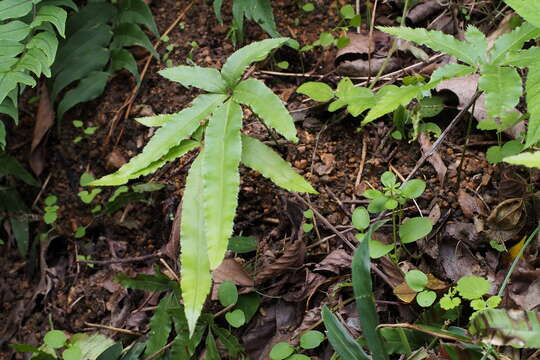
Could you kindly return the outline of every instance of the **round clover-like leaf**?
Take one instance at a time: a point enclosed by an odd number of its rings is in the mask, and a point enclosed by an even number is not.
[[[394,173],[389,171],[385,171],[381,176],[381,181],[384,186],[389,188],[394,186],[396,183],[396,177]]]
[[[399,235],[402,243],[407,244],[416,241],[421,238],[427,235],[431,232],[433,225],[430,219],[426,218],[417,217],[406,220],[399,228]]]
[[[405,276],[405,280],[408,286],[415,291],[419,292],[425,289],[425,288],[428,283],[428,278],[426,274],[419,270],[410,270]]]
[[[471,308],[477,311],[480,311],[486,309],[486,302],[482,299],[475,299],[470,302],[470,304]]]
[[[64,346],[66,342],[67,338],[63,331],[57,330],[52,330],[48,332],[47,332],[43,340],[46,345],[54,349],[60,348]]]
[[[356,14],[355,10],[352,5],[349,4],[344,6],[340,9],[340,15],[345,19],[352,19]]]
[[[358,230],[362,231],[368,228],[369,227],[370,219],[369,213],[365,207],[357,207],[354,211],[352,215],[352,223],[354,227]]]
[[[370,257],[374,259],[380,258],[380,257],[384,256],[394,249],[394,245],[390,244],[388,245],[376,240],[370,240],[369,245]]]
[[[387,201],[389,200],[386,196],[382,196],[371,201],[367,208],[370,213],[379,213],[385,210],[385,206]]]
[[[300,86],[297,90],[297,92],[306,95],[312,99],[319,102],[326,102],[331,100],[334,96],[334,92],[332,88],[328,85],[324,83],[320,82],[306,82]]]
[[[449,310],[453,309],[457,307],[461,304],[461,298],[457,297],[452,298],[451,296],[447,295],[446,295],[441,298],[439,303],[440,303],[441,308],[445,310]]]
[[[300,346],[304,349],[313,349],[317,347],[323,342],[325,338],[324,334],[319,331],[313,330],[311,330],[302,335],[300,339]]]
[[[417,294],[416,300],[418,304],[422,307],[428,307],[432,305],[436,299],[436,295],[437,296],[435,292],[430,290],[424,290]]]
[[[68,348],[62,353],[64,360],[80,360],[82,357],[82,353],[81,349],[77,346],[72,346]]]
[[[236,285],[230,281],[225,281],[219,286],[218,293],[218,297],[221,305],[225,307],[236,304],[238,297],[238,293]]]
[[[492,308],[496,308],[500,304],[502,300],[500,296],[492,296],[488,298],[486,302],[487,307]]]
[[[269,355],[271,360],[281,360],[285,359],[291,355],[292,355],[295,349],[289,343],[285,342],[281,342],[274,345]]]
[[[490,290],[491,284],[488,280],[481,277],[475,276],[466,276],[459,279],[457,283],[457,290],[463,299],[464,298],[470,300],[478,299],[484,295]]]
[[[401,189],[401,195],[409,199],[413,199],[419,197],[424,191],[426,187],[426,183],[422,180],[418,179],[412,179],[414,180],[407,181],[403,186]]]
[[[245,315],[243,311],[239,309],[234,310],[225,314],[225,318],[230,325],[236,328],[238,328],[244,325],[245,323]]]

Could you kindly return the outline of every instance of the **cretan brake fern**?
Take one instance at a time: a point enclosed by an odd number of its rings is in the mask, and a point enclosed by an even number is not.
[[[194,86],[210,93],[198,96],[189,107],[175,114],[161,115],[139,119],[140,123],[150,126],[160,126],[141,153],[133,158],[116,172],[90,183],[91,186],[120,185],[140,176],[151,173],[166,163],[182,156],[196,147],[201,149],[189,172],[183,197],[181,227],[181,285],[185,311],[191,334],[194,329],[211,285],[211,273],[223,260],[229,239],[232,234],[240,181],[239,174],[240,163],[257,171],[284,189],[299,192],[316,193],[313,187],[284,160],[269,147],[260,141],[241,133],[243,116],[242,105],[248,106],[267,125],[293,143],[298,141],[293,120],[282,102],[262,81],[255,79],[241,80],[244,70],[254,62],[265,59],[271,51],[285,43],[289,38],[276,38],[253,43],[233,53],[224,64],[221,72],[216,69],[193,66],[178,66],[160,71],[161,76],[186,86]],[[204,141],[195,136],[204,131]]]

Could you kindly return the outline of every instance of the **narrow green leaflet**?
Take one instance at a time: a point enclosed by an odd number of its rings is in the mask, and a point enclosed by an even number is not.
[[[219,23],[223,25],[223,21],[221,11],[223,0],[214,0],[213,2],[213,6],[214,12]]]
[[[32,9],[34,3],[38,3],[40,0],[2,0],[0,3],[0,21],[12,18],[18,18],[23,16],[29,13]]]
[[[128,70],[135,78],[138,84],[140,83],[140,77],[136,61],[132,53],[127,50],[123,49],[115,49],[111,51],[111,66],[113,73],[119,70],[124,69]]]
[[[489,309],[478,313],[473,319],[471,323],[470,331],[484,342],[499,346],[500,345],[509,345],[519,348],[540,348],[540,330],[539,313],[530,311],[498,309]]]
[[[111,46],[113,48],[117,48],[133,46],[140,46],[148,50],[154,57],[159,58],[159,55],[146,35],[136,24],[130,23],[123,23],[116,28]]]
[[[11,91],[16,87],[18,83],[21,83],[33,87],[36,83],[34,79],[29,75],[19,71],[14,72],[9,71],[5,72],[0,72],[0,102],[1,104]]]
[[[205,226],[210,268],[214,269],[221,264],[227,248],[229,238],[232,234],[235,214],[237,205],[240,180],[238,167],[241,159],[242,149],[240,131],[243,119],[241,107],[232,100],[228,101],[216,109],[208,124],[205,135],[205,145],[202,168],[204,188],[203,199]]]
[[[453,64],[449,64],[439,68],[432,73],[430,81],[425,87],[426,90],[434,88],[439,82],[457,77],[461,77],[466,76],[474,72],[475,70],[473,67],[455,63]]]
[[[44,22],[49,22],[55,26],[58,32],[61,36],[65,38],[65,25],[67,17],[67,11],[57,6],[46,5],[39,8],[36,16],[32,22],[30,26],[34,28],[40,25]]]
[[[281,158],[282,157],[269,147],[258,140],[242,134],[242,163],[246,166],[261,173],[265,177],[270,179],[277,185],[289,191],[304,192],[317,194],[317,192],[306,180],[293,169],[289,163]]]
[[[89,184],[93,186],[112,185],[120,185],[125,183],[129,180],[131,175],[147,167],[168,153],[170,149],[180,144],[180,142],[191,135],[198,127],[201,121],[207,118],[219,104],[223,102],[226,97],[223,95],[208,94],[199,96],[192,102],[192,106],[181,111],[175,115],[174,119],[168,122],[156,131],[154,136],[150,140],[141,153],[133,158],[116,172],[94,181]]]
[[[180,258],[181,268],[181,282],[182,296],[184,303],[184,309],[189,328],[190,336],[194,333],[196,324],[212,283],[208,258],[208,250],[206,240],[203,201],[203,179],[202,172],[203,152],[197,158],[192,165],[187,178],[184,194],[182,201],[181,236],[182,242]]]
[[[114,280],[118,282],[124,287],[132,289],[150,291],[154,292],[172,290],[177,286],[177,282],[170,280],[167,276],[162,273],[151,274],[145,274],[139,273],[133,279],[125,274],[119,274]]]
[[[348,331],[326,305],[322,308],[322,316],[327,332],[327,336],[330,343],[334,349],[340,356],[342,359],[353,360],[369,360],[369,358],[359,344],[353,338]]]
[[[258,42],[252,43],[234,52],[227,60],[223,66],[221,72],[224,79],[225,79],[229,86],[234,86],[241,78],[246,68],[254,62],[260,61],[266,58],[270,51],[282,45],[290,39],[288,38],[275,38],[273,39],[268,39]]]
[[[480,53],[481,49],[476,49],[472,44],[465,42],[461,42],[452,36],[445,34],[440,31],[428,31],[422,28],[394,27],[378,27],[378,29],[392,35],[418,44],[427,46],[436,51],[442,52],[453,56],[460,60],[465,62],[470,65],[479,65],[478,60],[480,56],[485,55]]]
[[[288,111],[279,97],[272,92],[262,81],[255,79],[248,79],[238,84],[234,90],[233,99],[239,103],[249,106],[268,126],[273,128],[288,140],[294,143],[298,143],[294,121]]]
[[[150,331],[145,352],[145,357],[152,355],[164,346],[167,342],[167,340],[172,328],[172,321],[168,310],[174,307],[176,301],[172,293],[162,299],[152,317],[149,324]]]
[[[360,315],[360,322],[362,329],[363,336],[365,337],[372,356],[373,360],[387,360],[387,354],[383,342],[376,329],[379,324],[379,320],[375,306],[371,275],[371,264],[369,247],[373,229],[383,224],[378,224],[370,228],[364,239],[355,251],[352,262],[352,279],[358,314]]]
[[[398,87],[393,85],[389,85],[382,88],[376,95],[376,101],[375,106],[372,107],[360,124],[364,125],[389,113],[395,110],[400,106],[405,106],[410,103],[410,101],[418,96],[422,91],[422,86],[412,85]]]
[[[490,63],[494,65],[499,65],[503,63],[509,52],[520,50],[523,46],[525,42],[540,36],[540,29],[528,23],[524,23],[524,24],[510,32],[499,37],[495,42],[490,52]],[[537,48],[535,47],[531,49]]]
[[[518,14],[526,20],[530,22],[535,26],[540,28],[540,2],[533,0],[504,0],[504,2],[514,9]]]
[[[58,118],[62,118],[65,113],[74,106],[79,103],[95,99],[102,94],[110,75],[108,72],[95,71],[92,72],[86,77],[80,81],[76,87],[66,92],[57,109]]]
[[[328,85],[322,82],[304,82],[301,86],[297,88],[296,92],[302,94],[306,95],[312,99],[318,102],[325,102],[329,101],[334,98],[334,92],[332,88]]]
[[[479,89],[485,92],[485,102],[488,115],[494,117],[501,117],[507,112],[513,110],[518,103],[522,93],[522,80],[518,73],[514,68],[497,66],[488,64],[483,66],[481,76],[479,80]]]
[[[503,160],[508,163],[516,165],[522,165],[527,167],[536,168],[540,169],[540,150],[535,152],[524,152],[520,154],[504,158]]]
[[[147,4],[142,0],[125,0],[120,3],[119,23],[135,23],[144,25],[155,35],[153,36],[159,37],[159,33],[155,22],[151,12]]]
[[[213,93],[223,93],[227,90],[227,86],[220,73],[217,69],[211,68],[205,68],[197,66],[187,66],[183,65],[164,69],[158,72],[162,76],[172,81],[181,83],[183,86],[188,87],[192,86]]]
[[[526,67],[530,66],[535,65],[540,57],[540,47],[536,46],[525,50],[521,50],[510,52],[505,54],[505,58],[501,61],[501,65],[506,66]]]
[[[530,147],[540,141],[540,64],[537,63],[529,68],[526,83],[526,98],[528,111],[530,115],[528,122],[528,127],[525,147]]]
[[[42,50],[45,54],[47,58],[47,66],[51,66],[54,62],[58,46],[58,41],[55,35],[50,32],[45,31],[37,34],[27,43],[26,47],[29,49],[36,48]]]
[[[6,40],[19,41],[25,39],[30,32],[30,26],[20,21],[16,20],[17,21],[12,21],[2,25],[0,25],[0,40]]]
[[[270,0],[249,0],[249,6],[246,10],[245,14],[247,18],[256,22],[260,25],[263,30],[273,37],[279,37],[280,35],[278,32],[273,14]]]
[[[136,121],[145,126],[150,127],[160,127],[162,126],[166,123],[172,120],[177,116],[178,116],[178,113],[175,113],[171,114],[163,114],[145,117],[139,118],[135,118],[135,122]]]

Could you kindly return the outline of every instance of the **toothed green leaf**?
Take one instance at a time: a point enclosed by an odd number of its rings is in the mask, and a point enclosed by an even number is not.
[[[506,62],[508,54],[511,52],[519,50],[523,47],[524,43],[539,36],[540,36],[540,29],[528,23],[526,23],[512,31],[499,37],[495,42],[490,52],[490,62],[494,65],[499,65]]]
[[[435,87],[439,82],[457,77],[461,77],[466,76],[474,72],[475,70],[473,67],[460,64],[449,64],[435,70],[431,76],[430,82],[424,87],[427,89],[431,89]]]
[[[242,163],[248,167],[259,172],[265,177],[270,179],[277,185],[289,191],[304,192],[317,194],[317,192],[307,181],[292,168],[290,164],[281,158],[282,157],[269,147],[258,140],[242,134]]]
[[[465,62],[470,65],[480,65],[478,60],[484,55],[480,53],[482,49],[476,49],[473,44],[466,42],[461,42],[452,36],[445,34],[440,31],[429,31],[422,28],[394,27],[378,27],[378,29],[392,35],[418,44],[427,46],[436,51],[442,52],[453,56],[460,60]]]
[[[165,69],[157,72],[162,76],[172,81],[181,83],[183,86],[188,87],[192,86],[213,93],[223,93],[227,90],[227,86],[220,73],[217,69],[211,68],[205,68],[197,66],[186,66],[182,65]]]
[[[89,184],[92,186],[115,185],[121,185],[127,182],[134,173],[146,168],[168,153],[170,149],[178,145],[198,128],[201,121],[207,118],[220,103],[226,99],[224,95],[205,94],[198,97],[192,102],[192,106],[185,109],[174,115],[174,118],[158,129],[140,154],[132,158],[128,163],[123,166],[115,173],[108,175]]]
[[[540,56],[540,47],[536,46],[525,50],[511,51],[513,52],[506,53],[504,58],[499,65],[507,66],[507,65],[519,67],[528,67],[536,64]]]
[[[530,147],[540,141],[540,65],[536,64],[536,65],[529,67],[526,83],[526,98],[528,111],[530,115],[528,122],[528,127],[525,147]]]
[[[236,85],[241,78],[244,72],[251,64],[265,59],[272,50],[282,45],[290,39],[288,38],[275,38],[273,39],[268,39],[258,42],[252,43],[236,51],[229,57],[223,66],[221,72],[223,77],[230,87]]]
[[[223,260],[228,243],[228,239],[232,235],[234,219],[237,205],[240,180],[238,167],[240,162],[242,151],[240,132],[243,118],[241,107],[232,100],[228,101],[216,109],[210,119],[205,135],[205,147],[202,166],[203,180],[204,185],[203,200],[209,263],[212,270],[218,267]]]
[[[513,110],[518,103],[522,93],[522,79],[514,68],[491,65],[485,65],[482,69],[482,73],[479,82],[479,89],[485,92],[485,103],[488,115],[494,117],[501,117],[507,112]]]
[[[279,97],[272,92],[262,81],[255,79],[248,79],[238,84],[234,90],[233,99],[239,103],[249,106],[268,126],[273,128],[280,134],[290,141],[295,143],[299,140],[296,135],[296,129],[294,125],[294,121],[288,111]]]
[[[182,201],[181,233],[180,237],[182,242],[180,258],[181,270],[181,282],[182,296],[184,303],[184,310],[188,325],[190,336],[194,333],[196,325],[206,298],[210,291],[212,282],[208,257],[208,250],[206,241],[203,200],[203,177],[202,173],[203,151],[193,163],[188,175]]]
[[[465,35],[465,39],[474,49],[474,53],[469,54],[474,57],[476,65],[482,63],[485,59],[488,46],[488,42],[486,36],[476,27],[472,25],[469,25],[466,30]]]

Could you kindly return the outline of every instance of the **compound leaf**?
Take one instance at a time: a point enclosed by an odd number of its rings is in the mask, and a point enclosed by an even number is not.
[[[439,82],[457,77],[461,77],[466,76],[474,72],[475,70],[473,67],[455,63],[446,65],[435,70],[431,76],[430,82],[425,86],[426,90],[434,88]]]
[[[535,26],[540,28],[540,4],[538,1],[524,0],[504,0],[504,2],[514,9],[520,16],[531,23]]]
[[[509,65],[519,67],[527,67],[536,64],[540,56],[540,47],[537,46],[524,50],[513,51],[506,54],[505,58],[501,61],[501,65],[505,66]]]
[[[491,65],[485,65],[482,69],[482,73],[479,82],[479,89],[485,92],[485,101],[488,115],[495,117],[503,116],[507,112],[513,110],[518,103],[522,93],[522,80],[518,73],[514,68]]]
[[[144,1],[140,0],[125,0],[120,3],[120,10],[118,18],[119,23],[133,23],[145,25],[156,37],[159,37],[159,33],[155,22],[151,12],[148,6]]]
[[[205,68],[197,66],[188,66],[182,65],[165,69],[157,72],[162,76],[172,81],[178,82],[186,87],[192,86],[213,93],[223,93],[227,90],[227,86],[220,73],[217,69],[211,68]]]
[[[201,313],[202,308],[210,289],[212,282],[208,257],[208,250],[206,241],[203,200],[203,183],[202,166],[204,150],[193,163],[188,175],[182,203],[181,232],[180,236],[181,242],[181,252],[180,256],[181,268],[181,282],[182,296],[184,303],[184,310],[188,324],[190,336],[194,333],[197,321]]]
[[[108,72],[94,71],[80,81],[77,86],[66,93],[60,103],[59,103],[57,112],[60,120],[66,112],[74,106],[79,103],[95,99],[102,94],[106,85],[110,75]]]
[[[54,62],[56,56],[58,45],[58,40],[54,34],[48,31],[43,31],[32,37],[26,46],[29,49],[36,48],[41,50],[45,53],[47,60],[47,66],[51,66]]]
[[[117,8],[108,2],[90,2],[76,13],[69,16],[67,26],[68,39],[70,39],[81,31],[88,31],[97,26],[95,25],[104,25],[110,22],[117,14]]]
[[[30,26],[23,22],[16,20],[17,21],[12,21],[2,25],[0,25],[0,40],[6,40],[19,41],[25,39],[30,32]]]
[[[29,13],[32,9],[34,3],[39,2],[35,0],[4,0],[0,2],[0,21],[12,18],[19,18]]]
[[[479,52],[475,47],[475,46],[467,42],[461,42],[452,36],[445,34],[440,31],[428,31],[422,28],[394,27],[378,27],[378,29],[392,35],[418,44],[427,46],[434,50],[451,55],[464,62],[470,65],[479,65],[478,59],[485,54]]]
[[[317,194],[317,192],[304,178],[293,169],[289,163],[281,158],[282,157],[269,147],[258,140],[242,134],[242,163],[248,167],[259,172],[265,177],[271,180],[277,185],[289,191],[304,192]]]
[[[222,262],[228,244],[228,240],[232,233],[238,198],[240,179],[238,169],[242,152],[240,132],[243,117],[241,107],[230,99],[224,104],[217,108],[210,119],[205,135],[205,149],[203,153],[202,169],[204,189],[203,194],[203,201],[209,263],[211,269],[215,269]]]
[[[11,91],[16,88],[17,84],[20,83],[33,87],[36,83],[34,79],[29,75],[20,71],[8,71],[6,72],[0,72],[0,102],[1,104]]]
[[[486,37],[483,32],[473,25],[469,25],[465,33],[465,40],[476,50],[469,55],[474,56],[476,64],[480,64],[484,61],[488,47],[488,42]]]
[[[295,143],[298,142],[294,121],[288,111],[279,97],[272,92],[262,81],[255,79],[248,79],[238,84],[234,90],[233,99],[242,104],[249,106],[266,124],[274,129],[288,140]]]
[[[198,96],[192,103],[191,107],[185,109],[174,115],[174,118],[158,129],[140,154],[132,158],[128,163],[123,166],[115,173],[108,175],[89,184],[91,186],[114,185],[120,185],[125,183],[129,180],[131,175],[147,167],[168,153],[170,149],[180,144],[182,140],[190,136],[199,126],[200,122],[208,117],[221,102],[225,99],[224,95],[207,94]]]
[[[45,22],[49,22],[53,24],[56,28],[58,32],[61,36],[65,38],[65,27],[67,16],[67,11],[57,6],[46,5],[40,7],[38,11],[36,16],[30,26],[33,28],[38,26]]]
[[[495,42],[490,52],[490,64],[499,65],[505,62],[509,52],[519,50],[523,47],[524,43],[536,37],[540,36],[540,29],[528,23],[524,23],[524,24],[510,32],[499,37]],[[536,46],[530,49],[537,49]]]
[[[540,139],[540,65],[537,64],[529,67],[526,83],[526,98],[528,111],[530,115],[528,122],[528,127],[525,146],[528,147],[537,143]]]
[[[222,68],[222,76],[231,87],[237,84],[247,67],[254,62],[264,60],[272,50],[282,45],[290,39],[288,38],[274,38],[252,43],[234,52],[226,61]]]

